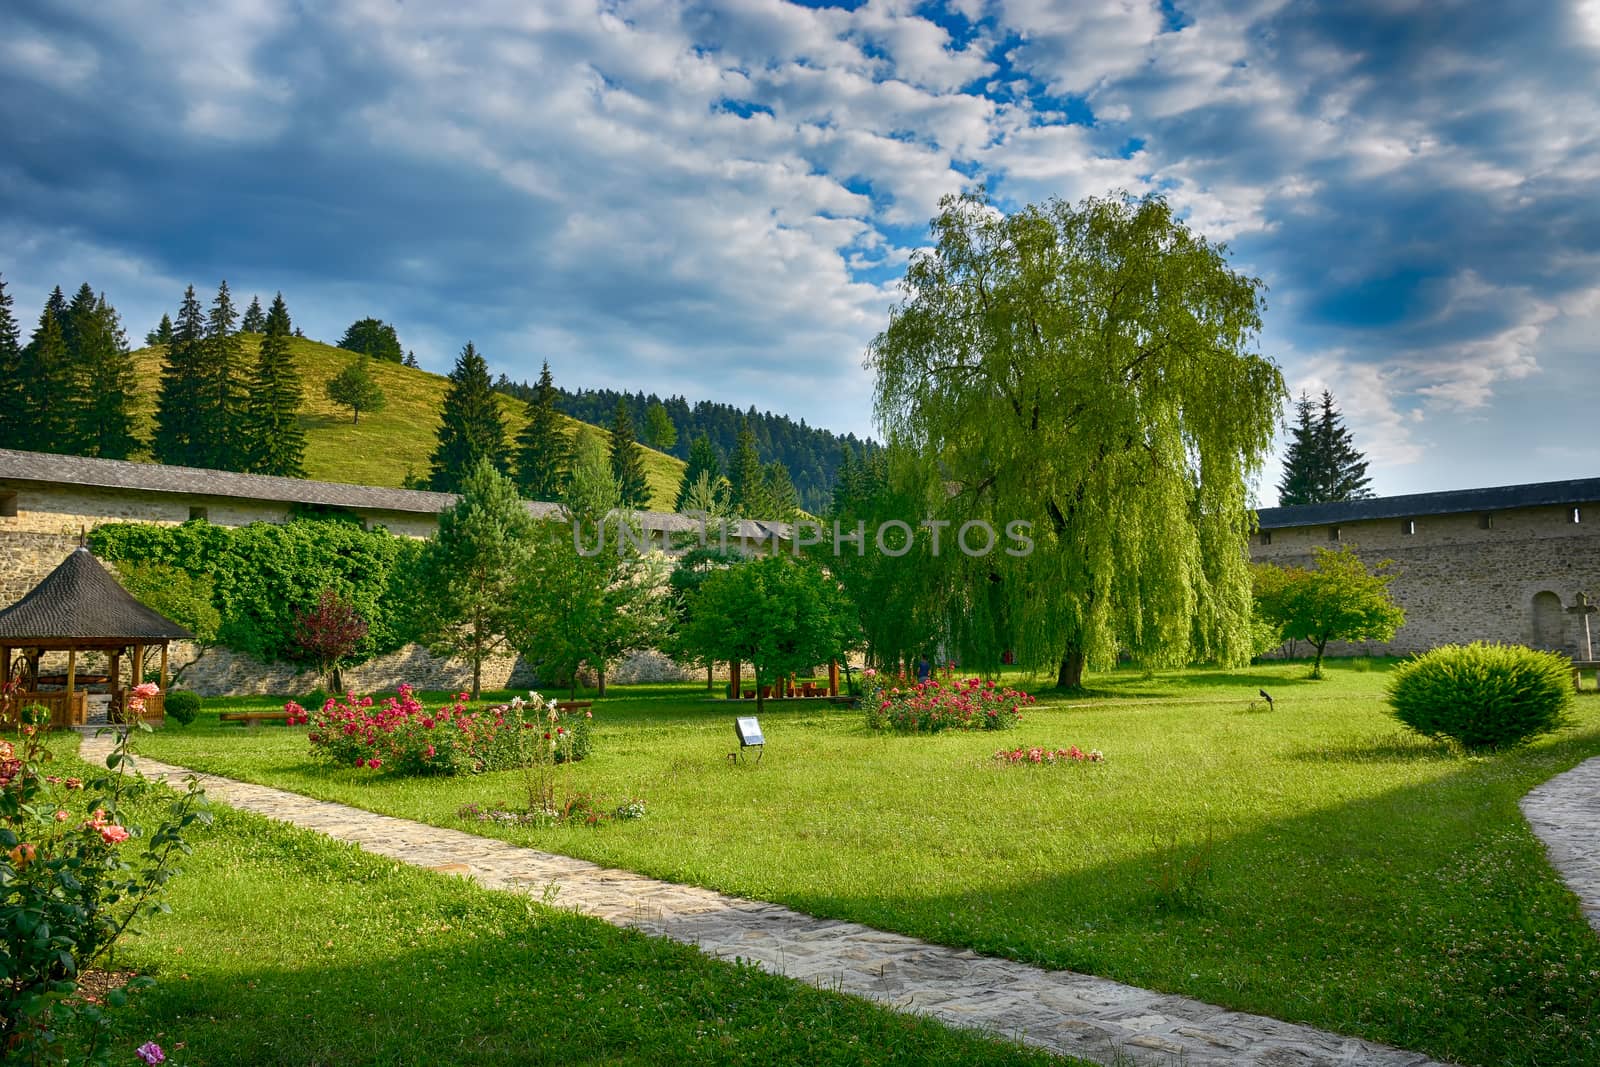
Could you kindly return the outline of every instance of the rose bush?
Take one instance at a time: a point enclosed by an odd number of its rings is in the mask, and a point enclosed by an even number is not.
[[[950,729],[1010,729],[1021,721],[1020,707],[1035,701],[1029,694],[997,685],[994,681],[975,678],[956,679],[947,671],[946,676],[908,685],[902,675],[891,682],[869,670],[863,678],[863,703],[869,727],[876,730],[891,729],[908,733],[932,733]]]
[[[417,775],[454,775],[507,769],[525,765],[531,749],[520,735],[524,731],[537,731],[558,763],[584,759],[590,751],[592,716],[588,711],[561,712],[532,693],[530,702],[518,698],[506,704],[474,709],[464,693],[434,711],[424,707],[410,686],[401,686],[397,694],[379,703],[370,697],[329,698],[321,708],[309,713],[294,701],[284,705],[291,722],[310,720],[309,738],[314,754],[331,764]]]
[[[174,861],[189,850],[183,832],[210,822],[196,781],[177,799],[165,799],[132,770],[128,750],[134,730],[123,732],[105,764],[106,773],[83,778],[45,774],[45,767],[54,757],[41,732],[49,714],[39,707],[20,711],[18,743],[0,739],[0,1058],[8,1063],[101,1064],[110,1057],[111,1019],[106,1010],[126,1002],[126,988],[110,992],[103,1006],[78,994],[79,978],[144,916],[163,910],[161,891],[176,871]],[[149,694],[142,685],[130,696],[129,709],[136,717]],[[135,979],[127,989],[149,984],[147,979]],[[9,690],[0,699],[15,699]]]

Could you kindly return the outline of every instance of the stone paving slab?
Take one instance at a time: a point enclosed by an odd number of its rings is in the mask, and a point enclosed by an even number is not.
[[[1593,928],[1600,933],[1600,756],[1550,779],[1524,796],[1520,802],[1521,809],[1530,826],[1543,842],[1551,863],[1579,899],[1582,910]]]
[[[751,961],[768,971],[960,1027],[977,1028],[1048,1050],[1104,1064],[1252,1065],[1256,1067],[1436,1067],[1436,1061],[1417,1053],[1068,971],[1054,971],[929,943],[847,922],[815,918],[777,905],[662,881],[459,831],[439,828],[136,757],[133,765],[147,776],[176,780],[197,776],[212,800],[357,844],[366,851],[417,866],[462,871],[486,888],[527,893],[589,916],[688,944],[713,957]],[[79,753],[87,760],[101,761],[112,745],[109,737],[85,738]]]

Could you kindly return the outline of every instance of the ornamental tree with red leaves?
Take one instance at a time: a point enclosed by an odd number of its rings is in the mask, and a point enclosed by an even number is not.
[[[351,655],[368,633],[368,624],[357,612],[353,605],[330,589],[324,589],[315,607],[306,612],[295,611],[294,644],[301,658],[314,662],[327,680],[330,693],[344,693],[341,669],[344,660]]]

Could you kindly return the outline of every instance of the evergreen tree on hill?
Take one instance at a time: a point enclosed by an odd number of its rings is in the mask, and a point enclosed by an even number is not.
[[[141,444],[133,431],[133,418],[129,405],[137,384],[136,368],[118,315],[101,294],[86,315],[68,311],[73,318],[73,349],[70,353],[73,376],[70,437],[78,454],[114,459],[127,459]]]
[[[47,299],[46,308],[55,319],[59,327],[64,323],[68,309],[68,302],[60,286],[58,284]]]
[[[63,338],[61,324],[48,302],[32,338],[23,353],[21,379],[25,388],[22,407],[23,425],[20,448],[38,451],[63,452],[71,432],[70,409],[65,400],[72,387],[72,365]]]
[[[625,403],[619,400],[615,411],[610,433],[609,454],[612,474],[624,508],[644,508],[649,503],[649,490],[641,451],[636,439],[632,418]]]
[[[403,350],[393,326],[378,319],[369,317],[352,323],[338,343],[338,347],[371,356],[376,359],[397,363],[403,363]]]
[[[694,439],[691,445],[687,462],[674,505],[674,509],[681,512],[685,509],[692,490],[699,484],[704,474],[713,488],[723,481],[721,462],[715,447],[706,435],[702,434]]]
[[[207,318],[205,339],[202,344],[196,410],[191,414],[195,424],[191,437],[198,467],[227,470],[243,469],[246,462],[240,434],[244,404],[243,375],[240,340],[236,331],[237,314],[225,279],[221,284]]]
[[[145,339],[147,346],[171,346],[174,334],[174,329],[169,315],[164,313],[157,328],[147,333]]]
[[[22,448],[21,439],[23,431],[23,408],[25,400],[25,384],[22,374],[22,350],[19,327],[12,313],[13,300],[6,291],[4,280],[0,276],[0,448]]]
[[[372,357],[358,354],[333,378],[328,381],[325,387],[326,396],[336,404],[350,408],[352,412],[352,425],[358,424],[360,412],[382,410],[386,405],[386,396],[372,376],[370,368]]]
[[[299,424],[299,414],[303,401],[303,387],[289,349],[290,325],[287,309],[280,291],[262,321],[262,339],[257,359],[251,375],[245,414],[245,469],[254,473],[304,478],[305,435]]]
[[[647,442],[651,447],[664,452],[670,451],[676,444],[678,437],[677,430],[671,417],[665,406],[658,402],[651,402],[647,408],[645,425]]]
[[[430,486],[437,491],[458,492],[465,478],[480,460],[487,459],[502,475],[506,470],[506,431],[486,363],[469,340],[463,349],[449,377],[451,383],[443,404],[441,424],[437,432],[437,444],[431,458]]]
[[[768,505],[765,495],[764,473],[758,452],[755,434],[746,420],[738,432],[736,448],[729,462],[727,474],[730,485],[731,503],[737,514],[750,518],[763,518]]]
[[[1352,437],[1335,406],[1331,392],[1324,390],[1319,404],[1303,392],[1296,404],[1296,419],[1285,456],[1283,471],[1279,484],[1279,506],[1287,506],[1370,498],[1368,465],[1360,451],[1355,448]]]
[[[547,360],[543,365],[534,398],[529,402],[528,421],[517,436],[517,466],[516,483],[520,493],[527,499],[555,502],[562,499],[567,471],[571,463],[571,451],[556,404],[557,395]]]
[[[81,347],[80,340],[81,334],[87,330],[96,312],[97,298],[91,286],[86,282],[80,286],[69,303],[66,312],[60,319],[63,341],[71,358],[77,361]]]
[[[266,321],[266,316],[261,306],[258,296],[253,295],[250,303],[240,321],[240,332],[259,334],[264,333]]]
[[[158,394],[152,450],[158,462],[176,465],[198,465],[199,453],[195,438],[195,415],[199,406],[202,365],[205,358],[205,321],[203,311],[191,284],[186,290],[165,356]]]
[[[785,521],[791,520],[799,507],[798,496],[788,471],[782,463],[774,460],[763,467],[763,485],[766,507],[763,513],[755,517]]]

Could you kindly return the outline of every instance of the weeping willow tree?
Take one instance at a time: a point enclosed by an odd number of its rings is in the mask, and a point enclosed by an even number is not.
[[[942,606],[950,649],[972,664],[995,663],[1006,648],[1029,670],[1055,669],[1062,687],[1080,685],[1084,665],[1109,666],[1122,649],[1149,666],[1177,665],[1199,658],[1238,663],[1248,658],[1251,586],[1244,543],[1253,522],[1245,487],[1269,447],[1285,387],[1275,363],[1253,350],[1263,307],[1262,282],[1229,270],[1223,249],[1190,232],[1161,197],[1090,199],[1077,206],[1054,201],[1004,216],[980,193],[946,198],[933,225],[936,246],[915,256],[901,285],[906,295],[869,351],[877,417],[891,445],[919,456],[938,491],[923,494],[927,517],[948,523],[938,556],[920,552],[916,585]],[[1005,542],[981,557],[959,552],[953,537],[965,523],[982,522],[998,532],[1016,519],[1031,523],[1032,552],[1007,555]],[[968,544],[984,543],[976,526]]]

